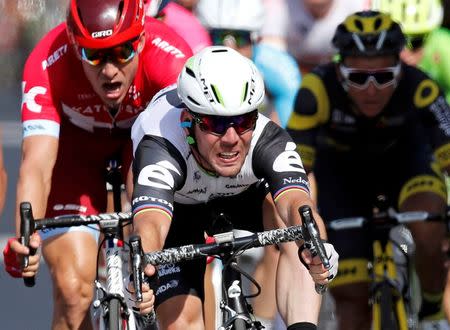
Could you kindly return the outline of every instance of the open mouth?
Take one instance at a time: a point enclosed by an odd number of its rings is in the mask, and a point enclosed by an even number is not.
[[[122,83],[118,82],[115,82],[111,83],[105,83],[102,85],[103,89],[105,92],[107,97],[113,99],[120,97]]]
[[[218,154],[221,159],[229,161],[229,160],[233,160],[238,157],[239,152],[222,152]]]

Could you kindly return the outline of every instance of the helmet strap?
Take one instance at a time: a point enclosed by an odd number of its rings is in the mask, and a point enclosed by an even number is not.
[[[192,125],[193,121],[191,120],[188,120],[181,122],[180,125],[182,128],[186,128],[187,129],[189,133],[186,137],[186,139],[187,143],[191,146],[194,146],[196,143],[194,135],[192,128]]]
[[[185,120],[180,123],[181,128],[185,128],[188,130],[188,134],[186,136],[186,141],[189,145],[192,151],[193,156],[196,160],[196,161],[204,172],[209,175],[217,178],[217,174],[214,172],[205,168],[202,164],[203,162],[207,163],[206,159],[202,156],[197,147],[194,130],[195,121],[191,120]]]

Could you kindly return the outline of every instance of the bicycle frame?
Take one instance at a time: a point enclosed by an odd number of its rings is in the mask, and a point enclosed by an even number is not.
[[[237,258],[235,254],[227,251],[218,256],[214,267],[219,268],[215,273],[217,283],[221,288],[215,288],[216,294],[216,302],[219,302],[219,309],[216,305],[216,329],[222,330],[239,329],[239,325],[235,325],[239,322],[242,329],[263,329],[261,323],[256,320],[253,315],[253,311],[245,296],[242,286],[242,275],[237,264]],[[219,234],[214,236],[216,241],[218,240],[223,243],[228,242],[232,242],[234,238],[234,232],[228,232]]]
[[[81,215],[67,216],[36,220],[32,216],[31,204],[25,202],[20,204],[21,214],[21,229],[24,236],[23,241],[29,241],[29,236],[35,231],[46,228],[52,228],[76,226],[94,224],[99,226],[101,232],[105,234],[104,244],[99,247],[99,251],[103,249],[105,256],[107,273],[105,287],[98,280],[98,268],[97,266],[96,287],[98,296],[93,303],[94,308],[102,307],[102,317],[107,318],[110,314],[112,306],[118,310],[122,309],[124,318],[129,316],[127,328],[124,323],[120,329],[134,329],[135,325],[133,315],[126,306],[123,291],[124,290],[122,270],[123,266],[123,261],[122,257],[124,250],[123,240],[117,237],[123,226],[123,222],[127,222],[131,221],[131,213],[115,213],[85,216]],[[106,326],[100,322],[100,329],[111,329],[111,325]],[[27,286],[34,285],[34,278],[30,279]],[[119,321],[111,320],[107,322],[118,324]]]
[[[94,309],[101,307],[102,314],[101,315],[105,322],[99,322],[99,330],[111,329],[111,325],[106,326],[107,322],[119,322],[119,320],[108,321],[108,313],[112,311],[108,310],[114,308],[119,309],[113,312],[116,313],[121,312],[122,323],[118,329],[134,329],[136,327],[132,311],[127,305],[125,300],[124,293],[125,288],[123,281],[124,276],[123,271],[124,258],[126,254],[124,250],[125,245],[123,240],[118,237],[122,237],[122,232],[119,221],[120,220],[103,223],[101,230],[106,237],[100,247],[106,264],[106,272],[105,285],[103,285],[99,279],[97,266],[97,274],[95,282],[96,292],[96,297],[93,302]],[[116,300],[118,303],[112,303],[112,300]],[[102,226],[102,221],[99,225]]]
[[[372,306],[373,330],[380,330],[387,329],[388,325],[391,329],[408,330],[409,328],[406,308],[401,289],[395,284],[397,280],[397,266],[394,259],[394,246],[392,241],[388,240],[384,242],[380,240],[374,240],[373,245],[372,278],[371,297],[372,295]],[[397,326],[395,328],[391,328],[395,322]],[[392,300],[390,301],[385,301],[384,298]],[[383,306],[383,303],[390,305],[388,306]],[[383,291],[388,289],[388,292]]]

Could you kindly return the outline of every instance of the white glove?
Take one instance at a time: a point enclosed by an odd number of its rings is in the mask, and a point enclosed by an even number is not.
[[[329,243],[324,241],[323,244],[325,249],[325,253],[329,260],[329,266],[328,273],[329,271],[328,280],[330,281],[335,278],[338,270],[338,262],[339,256],[335,249],[333,245]],[[311,247],[310,243],[306,243],[299,248],[298,253],[300,260],[305,267],[309,270],[311,265],[316,269],[314,273],[317,273],[317,268],[318,264],[312,265]],[[304,255],[303,252],[305,250],[310,251]],[[305,256],[309,260],[307,261],[305,260]]]
[[[328,270],[330,274],[328,278],[329,281],[333,280],[336,277],[338,269],[338,263],[339,255],[336,251],[333,245],[329,243],[324,243],[324,247],[329,260],[329,264],[330,266]]]

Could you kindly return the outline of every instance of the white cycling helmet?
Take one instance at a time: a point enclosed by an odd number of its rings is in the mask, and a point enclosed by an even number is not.
[[[410,36],[425,35],[441,25],[443,18],[443,8],[440,0],[372,0],[371,8],[374,10],[385,12],[391,15],[392,19],[396,21],[400,24],[405,35]]]
[[[264,16],[265,12],[262,0],[200,0],[196,7],[196,15],[204,26],[208,29],[224,29],[243,30],[257,32],[262,28],[264,21]]]
[[[209,46],[187,60],[178,78],[178,94],[188,109],[195,113],[210,115],[227,116],[241,115],[255,110],[263,103],[265,92],[264,82],[261,75],[252,61],[230,48],[223,46]]]

